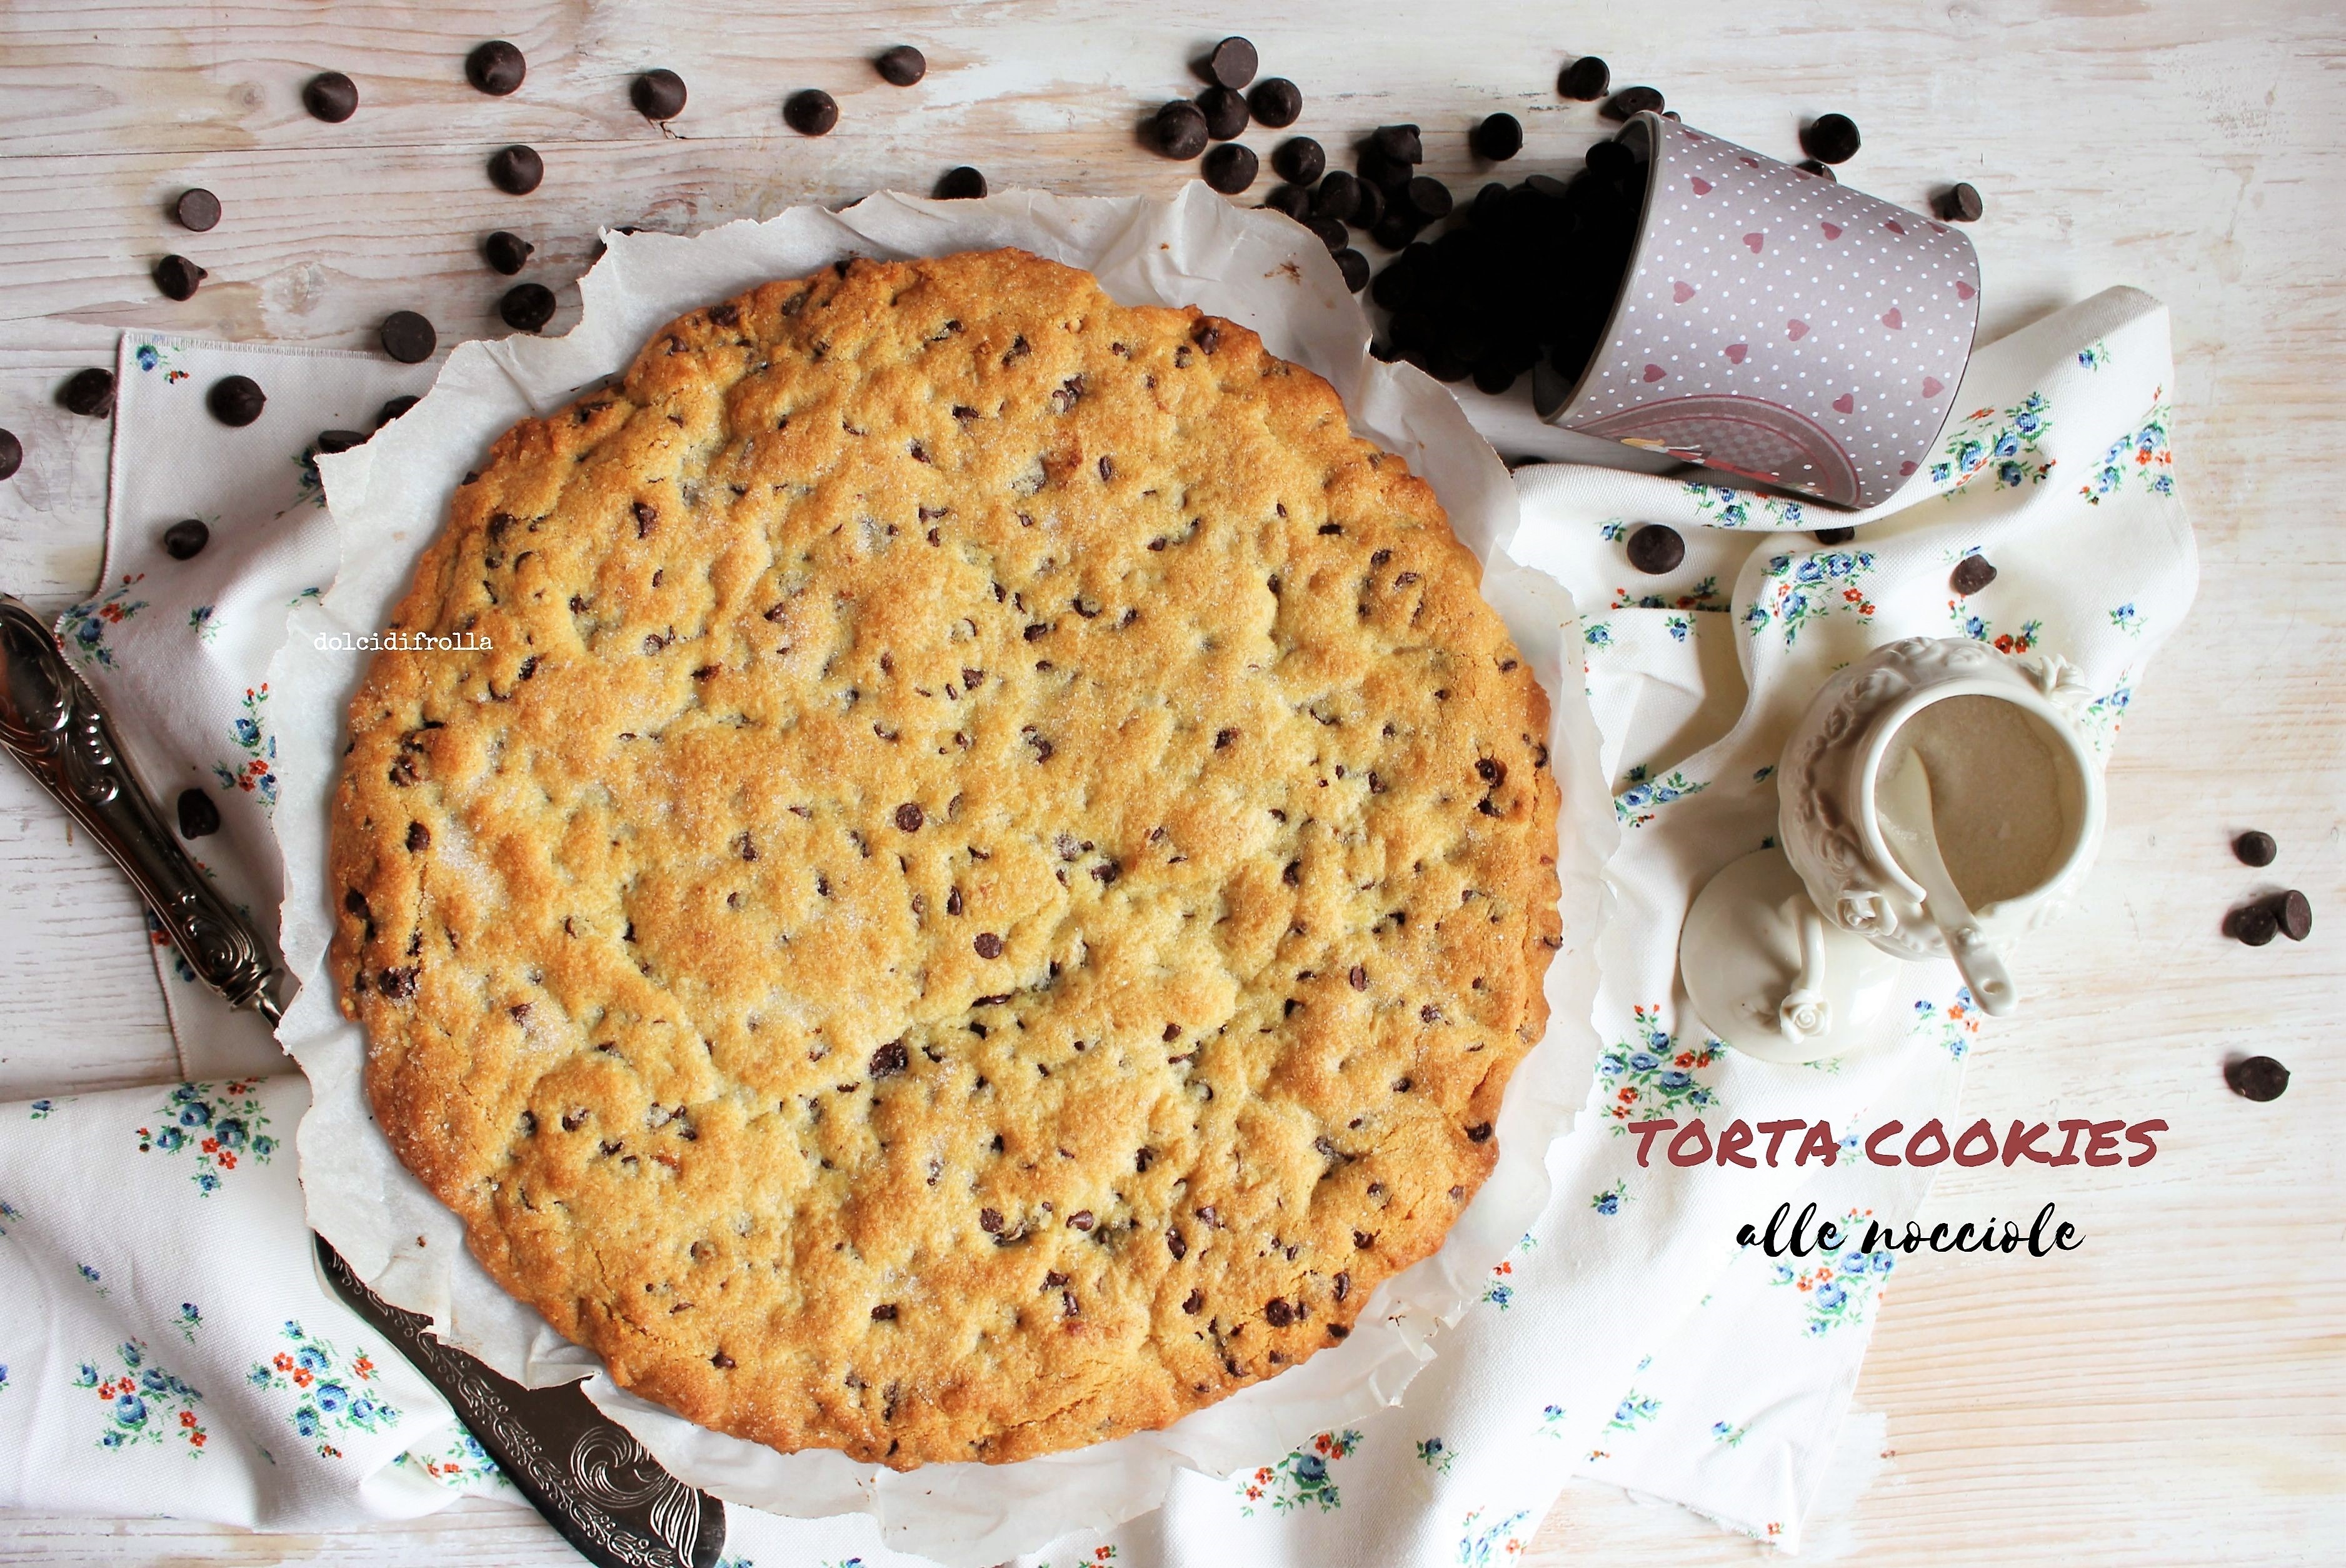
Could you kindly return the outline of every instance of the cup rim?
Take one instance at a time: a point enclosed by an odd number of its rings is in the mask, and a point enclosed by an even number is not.
[[[2102,782],[2091,755],[2069,718],[2033,687],[1987,676],[1964,676],[1935,683],[1909,693],[1882,711],[1860,754],[1855,793],[1855,827],[1867,857],[1882,868],[1899,889],[1919,902],[1925,895],[1890,850],[1879,830],[1875,790],[1882,761],[1900,729],[1923,708],[1958,696],[1982,696],[2011,703],[2032,714],[2055,735],[2081,783],[2082,815],[2067,853],[2055,870],[2025,892],[1974,909],[1974,915],[2034,900],[2074,876],[2091,853],[2103,808]]]
[[[1661,132],[1656,127],[1668,122],[1658,111],[1643,110],[1633,116],[1608,139],[1628,148],[1647,166],[1647,175],[1636,217],[1628,256],[1604,322],[1587,361],[1549,414],[1541,416],[1543,423],[1551,423],[1571,407],[1588,382],[1604,362],[1604,351],[1613,342],[1625,311],[1630,308],[1631,281],[1636,276],[1650,235],[1650,219],[1657,193],[1652,170],[1658,153]],[[1629,138],[1632,129],[1640,133],[1642,149]]]

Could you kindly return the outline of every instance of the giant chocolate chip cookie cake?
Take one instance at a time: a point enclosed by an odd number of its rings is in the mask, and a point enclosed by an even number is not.
[[[1350,431],[1337,394],[1236,325],[1189,311],[1120,308],[1084,272],[1009,250],[900,263],[856,262],[697,311],[655,335],[619,382],[498,439],[395,613],[402,631],[473,634],[477,649],[383,653],[357,697],[333,827],[335,984],[370,1033],[369,1095],[398,1156],[461,1216],[487,1270],[637,1390],[709,1427],[786,1450],[824,1446],[889,1464],[1017,1460],[1161,1426],[1342,1339],[1377,1284],[1433,1250],[1493,1165],[1502,1090],[1545,1023],[1542,979],[1560,927],[1546,706],[1427,485]]]

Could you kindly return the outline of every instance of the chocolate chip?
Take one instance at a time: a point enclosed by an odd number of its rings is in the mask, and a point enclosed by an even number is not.
[[[1333,221],[1340,224],[1351,219],[1358,209],[1362,183],[1353,175],[1341,170],[1328,172],[1321,180],[1313,197],[1311,217],[1313,221]]]
[[[1300,223],[1310,223],[1312,204],[1311,192],[1296,185],[1282,185],[1274,188],[1262,204],[1265,209],[1279,211]]]
[[[314,118],[322,122],[338,124],[348,120],[355,112],[359,100],[358,91],[352,78],[343,73],[329,71],[311,77],[302,88],[302,102],[307,112]]]
[[[381,326],[379,335],[382,347],[386,354],[401,363],[417,363],[429,359],[436,348],[436,332],[431,322],[418,312],[400,310],[386,317]]]
[[[1066,1225],[1079,1232],[1087,1233],[1094,1228],[1096,1222],[1092,1210],[1077,1210],[1067,1217]]]
[[[1489,1141],[1493,1134],[1493,1124],[1485,1122],[1467,1127],[1465,1133],[1470,1141],[1478,1144]]]
[[[509,231],[498,230],[491,233],[482,241],[481,253],[489,266],[501,275],[511,276],[519,272],[534,251],[535,246]]]
[[[377,412],[375,426],[378,430],[398,419],[416,405],[421,399],[413,395],[403,395],[387,401]]]
[[[1395,124],[1378,127],[1370,137],[1368,146],[1386,158],[1413,167],[1423,161],[1423,143],[1419,127],[1413,124]]]
[[[2245,865],[2260,868],[2271,864],[2277,856],[2277,843],[2270,835],[2259,830],[2250,830],[2240,835],[2234,840],[2233,849],[2237,858]]]
[[[217,225],[221,216],[221,205],[217,197],[208,189],[194,188],[185,191],[178,198],[173,209],[175,219],[183,228],[195,232],[208,231]]]
[[[719,1369],[733,1369],[736,1365],[735,1359],[721,1350],[710,1357],[710,1364]]]
[[[1600,56],[1581,56],[1562,69],[1557,81],[1557,93],[1566,99],[1584,102],[1595,102],[1606,97],[1611,82],[1609,66]]]
[[[175,801],[179,833],[184,838],[191,840],[207,836],[218,831],[222,823],[218,807],[202,789],[189,788],[181,791]]]
[[[1166,157],[1184,160],[1198,157],[1205,148],[1209,138],[1206,115],[1197,104],[1187,100],[1175,100],[1163,105],[1153,119],[1154,137],[1158,150]]]
[[[2274,1058],[2259,1055],[2226,1064],[2225,1080],[2235,1094],[2256,1102],[2267,1102],[2279,1098],[2288,1086],[2290,1076],[2290,1071]]]
[[[1862,140],[1858,127],[1847,116],[1832,112],[1806,124],[1800,134],[1802,149],[1824,164],[1836,165],[1846,162],[1860,150]]]
[[[1185,1299],[1182,1309],[1188,1315],[1196,1315],[1203,1309],[1204,1298],[1201,1288],[1194,1288]]]
[[[1659,91],[1649,87],[1633,86],[1616,93],[1605,102],[1599,112],[1603,117],[1617,121],[1626,121],[1641,112],[1658,111],[1664,109],[1664,97]]]
[[[1406,203],[1411,211],[1428,223],[1448,217],[1454,208],[1454,198],[1445,184],[1431,177],[1420,176],[1411,179],[1405,188]]]
[[[1380,246],[1390,250],[1400,251],[1415,239],[1421,225],[1413,214],[1395,208],[1391,209],[1371,228],[1372,238]]]
[[[384,968],[377,977],[377,987],[387,999],[403,1000],[413,997],[416,991],[420,972],[417,965],[399,968]]]
[[[1362,182],[1359,187],[1358,202],[1353,214],[1347,221],[1353,228],[1372,230],[1382,220],[1387,209],[1387,199],[1381,188],[1371,182]]]
[[[2302,942],[2310,934],[2311,923],[2310,903],[2302,892],[2293,890],[2281,894],[2271,902],[2281,932],[2294,942]]]
[[[1664,524],[1649,524],[1639,527],[1628,539],[1627,548],[1628,561],[1637,570],[1648,575],[1662,575],[1676,569],[1683,561],[1686,553],[1683,538],[1677,531]]]
[[[1370,980],[1364,965],[1354,964],[1349,972],[1348,978],[1351,987],[1357,992],[1366,991]]]
[[[20,439],[12,432],[0,428],[0,481],[14,476],[21,465],[23,452]]]
[[[1853,527],[1840,527],[1815,530],[1813,536],[1819,544],[1830,546],[1847,543],[1853,539],[1855,531]]]
[[[1259,170],[1259,158],[1252,149],[1238,142],[1225,142],[1207,154],[1201,164],[1202,177],[1210,188],[1226,195],[1240,195],[1255,182]]]
[[[1275,1298],[1265,1303],[1264,1313],[1266,1320],[1272,1328],[1284,1328],[1294,1322],[1296,1314],[1293,1307],[1284,1299]]]
[[[2227,921],[2227,932],[2247,946],[2262,946],[2270,942],[2279,931],[2279,919],[2273,908],[2265,902],[2240,907],[2232,912]]]
[[[935,196],[942,199],[979,199],[987,196],[988,187],[985,176],[979,169],[970,166],[957,166],[940,178],[935,188]]]
[[[496,40],[479,44],[466,58],[465,72],[468,81],[479,91],[493,96],[508,96],[519,88],[526,76],[526,62],[521,51],[509,41]]]
[[[924,823],[924,810],[917,802],[905,802],[898,807],[894,813],[894,822],[899,830],[908,833],[917,832]]]
[[[500,316],[506,324],[519,331],[537,333],[550,321],[556,310],[556,297],[550,289],[535,281],[515,285],[503,295],[499,307]]]
[[[1967,183],[1958,183],[1937,196],[1933,203],[1937,216],[1951,221],[1975,222],[1984,215],[1984,200],[1975,188]]]
[[[421,852],[429,849],[432,840],[430,830],[426,825],[419,821],[412,821],[405,838],[405,846],[410,852]]]
[[[1524,139],[1522,123],[1512,114],[1497,113],[1487,117],[1476,126],[1470,137],[1471,147],[1479,157],[1494,161],[1503,161],[1512,158],[1522,148]]]
[[[1234,36],[1224,39],[1217,45],[1206,61],[1206,74],[1211,81],[1229,89],[1242,89],[1253,81],[1259,67],[1259,56],[1255,47],[1246,37]]]
[[[1302,102],[1300,92],[1294,83],[1284,77],[1270,77],[1256,83],[1247,98],[1254,119],[1267,127],[1280,128],[1292,124],[1300,117]]]
[[[115,395],[115,376],[111,371],[91,368],[77,372],[64,383],[57,395],[57,402],[69,412],[90,417],[104,417],[112,412]]]
[[[192,297],[201,280],[208,276],[207,270],[186,258],[175,254],[164,256],[153,269],[153,278],[159,290],[172,300],[183,301]]]
[[[1205,117],[1209,137],[1215,140],[1229,140],[1244,133],[1250,120],[1247,101],[1243,95],[1226,87],[1215,87],[1205,90],[1197,99],[1198,106]]]
[[[981,1208],[978,1223],[982,1230],[988,1234],[1001,1234],[1005,1226],[1004,1217],[998,1210],[991,1207]]]
[[[1331,256],[1349,246],[1349,233],[1344,224],[1329,219],[1312,218],[1307,225],[1321,241]]]
[[[784,121],[794,129],[807,136],[822,136],[836,127],[839,107],[828,93],[817,88],[806,88],[793,95],[786,101],[783,111]]]
[[[1996,568],[1982,555],[1974,555],[1965,557],[1956,565],[1950,575],[1950,585],[1957,595],[1966,596],[1979,592],[1994,581],[1998,574]]]
[[[1830,183],[1838,183],[1838,177],[1831,167],[1818,160],[1811,158],[1802,160],[1797,167],[1803,172],[1821,178]]]
[[[248,426],[259,418],[266,404],[266,395],[257,382],[244,375],[230,375],[215,382],[207,392],[207,405],[216,419],[224,424],[233,427]]]
[[[1281,143],[1271,156],[1272,167],[1281,178],[1297,187],[1310,187],[1319,182],[1326,168],[1325,150],[1320,142],[1309,137],[1294,137]]]
[[[536,190],[543,180],[544,161],[536,150],[525,145],[515,144],[502,148],[491,158],[487,166],[489,177],[496,188],[511,195],[526,195]]]
[[[889,84],[902,87],[914,86],[924,77],[926,70],[925,57],[921,50],[910,45],[898,45],[884,50],[874,61],[879,76]]]
[[[675,71],[664,68],[654,68],[638,76],[630,86],[630,100],[638,111],[649,121],[666,121],[683,112],[688,97],[686,84]]]
[[[1348,291],[1358,294],[1368,283],[1371,274],[1370,264],[1365,255],[1357,249],[1348,247],[1334,251],[1334,258],[1343,277]]]
[[[163,532],[162,542],[167,554],[176,560],[186,561],[200,554],[209,543],[209,532],[207,523],[191,517],[174,524]]]
[[[886,1044],[878,1048],[870,1059],[869,1073],[871,1077],[877,1079],[902,1074],[907,1070],[909,1064],[909,1053],[903,1040],[899,1039]]]
[[[367,433],[337,428],[320,432],[314,441],[315,451],[321,454],[333,454],[345,452],[363,443],[368,440]]]
[[[1004,946],[1002,938],[997,934],[991,932],[981,932],[974,940],[974,949],[978,956],[990,961],[997,958],[1001,955]]]

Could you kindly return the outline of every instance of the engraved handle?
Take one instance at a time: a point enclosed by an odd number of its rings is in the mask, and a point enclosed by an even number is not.
[[[0,593],[0,742],[122,868],[196,973],[236,1006],[254,1005],[273,1026],[281,1015],[270,984],[279,974],[267,942],[210,885],[166,824],[156,804],[131,771],[119,740],[96,695],[69,667],[47,626],[19,600]]]

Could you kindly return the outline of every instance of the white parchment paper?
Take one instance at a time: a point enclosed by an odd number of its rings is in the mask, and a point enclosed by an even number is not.
[[[1173,198],[1065,198],[1026,191],[950,203],[881,194],[839,214],[811,206],[689,237],[606,234],[608,252],[582,281],[583,319],[566,337],[466,342],[454,352],[424,401],[363,446],[319,460],[342,553],[339,575],[322,601],[300,605],[270,676],[280,739],[278,830],[286,865],[281,949],[303,987],[280,1033],[312,1082],[315,1100],[297,1138],[310,1221],[385,1299],[434,1317],[442,1338],[533,1387],[592,1374],[586,1391],[680,1477],[733,1502],[797,1517],[869,1512],[890,1546],[959,1568],[994,1563],[1079,1528],[1105,1529],[1158,1507],[1181,1467],[1219,1476],[1266,1462],[1307,1438],[1395,1402],[1498,1260],[1547,1204],[1546,1155],[1583,1105],[1598,1045],[1590,1024],[1603,861],[1617,831],[1596,756],[1568,594],[1505,555],[1517,525],[1516,494],[1504,467],[1445,390],[1415,370],[1371,358],[1368,321],[1318,239],[1278,213],[1239,209],[1195,183]],[[1437,1253],[1382,1286],[1345,1342],[1160,1431],[1012,1464],[936,1464],[903,1474],[823,1450],[788,1455],[706,1430],[617,1388],[594,1359],[495,1284],[464,1249],[460,1222],[399,1165],[373,1122],[362,1090],[363,1031],[342,1019],[321,973],[337,892],[325,882],[329,801],[365,655],[321,650],[321,636],[379,631],[445,518],[454,491],[496,436],[519,420],[547,413],[625,368],[652,331],[676,317],[773,279],[803,276],[850,254],[897,258],[1010,245],[1091,270],[1121,303],[1198,306],[1257,330],[1271,351],[1319,372],[1341,394],[1355,432],[1400,454],[1434,487],[1459,537],[1485,562],[1484,595],[1501,612],[1552,699],[1551,748],[1564,799],[1559,837],[1565,942],[1548,973],[1549,1031],[1512,1078],[1498,1122],[1498,1166]]]

